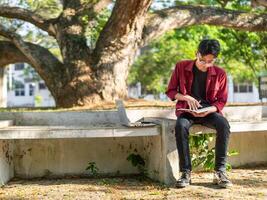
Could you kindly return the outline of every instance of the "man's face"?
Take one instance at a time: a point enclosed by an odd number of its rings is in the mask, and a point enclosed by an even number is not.
[[[202,56],[200,53],[197,53],[197,61],[200,66],[204,68],[206,68],[211,67],[214,63],[216,59],[214,55],[210,54]]]

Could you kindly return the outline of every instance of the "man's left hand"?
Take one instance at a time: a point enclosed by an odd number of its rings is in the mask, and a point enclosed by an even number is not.
[[[218,109],[214,106],[211,106],[214,108],[212,110],[201,113],[199,113],[189,112],[195,117],[204,117],[211,113],[218,111],[216,110]]]

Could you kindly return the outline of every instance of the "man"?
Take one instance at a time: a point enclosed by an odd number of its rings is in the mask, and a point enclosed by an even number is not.
[[[232,186],[231,182],[226,175],[226,165],[227,151],[230,131],[230,127],[228,122],[221,112],[226,103],[228,94],[227,83],[227,77],[225,71],[217,66],[213,65],[220,51],[220,45],[217,40],[205,39],[200,42],[195,60],[185,60],[177,63],[172,75],[167,89],[166,94],[172,101],[177,100],[176,106],[176,114],[177,118],[175,130],[176,141],[179,157],[179,161],[180,171],[182,174],[176,185],[178,187],[185,187],[191,184],[191,172],[192,168],[189,147],[189,128],[194,124],[201,124],[216,129],[215,158],[215,169],[213,182],[224,188]],[[210,110],[203,113],[199,114],[177,110],[180,108],[188,108],[195,111],[196,109],[211,106]]]

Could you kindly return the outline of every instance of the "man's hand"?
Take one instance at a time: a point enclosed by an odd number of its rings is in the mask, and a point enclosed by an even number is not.
[[[199,102],[194,98],[192,96],[186,95],[184,96],[184,100],[188,103],[190,111],[191,110],[198,110],[196,109],[203,107],[199,104],[201,103]]]
[[[218,111],[216,110],[218,109],[214,106],[211,106],[214,108],[212,110],[201,113],[188,112],[190,113],[195,117],[204,117],[211,113]]]

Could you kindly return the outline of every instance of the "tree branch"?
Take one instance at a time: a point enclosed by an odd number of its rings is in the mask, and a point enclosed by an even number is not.
[[[266,8],[267,8],[267,1],[265,0],[251,0],[251,6],[253,7],[257,7],[262,6]]]
[[[45,19],[39,15],[34,12],[31,11],[23,8],[17,7],[0,6],[0,16],[8,18],[17,19],[19,19],[33,24],[39,28],[47,32],[49,35],[54,36],[56,35],[56,32],[52,22],[55,20],[53,19]]]
[[[10,64],[17,63],[26,63],[31,64],[27,57],[11,42],[9,41],[0,41],[0,67],[3,67]]]
[[[95,16],[96,14],[100,12],[110,4],[112,3],[112,0],[99,0],[99,1],[95,3],[91,3],[86,5],[81,9],[78,12],[78,14],[82,14],[86,13],[91,17]]]
[[[6,52],[0,52],[1,55],[6,54],[10,57],[15,56],[10,61],[4,60],[0,61],[1,65],[9,64],[14,61],[26,62],[30,64],[38,73],[45,81],[49,85],[56,85],[61,84],[56,77],[64,76],[65,69],[63,64],[51,53],[45,48],[35,44],[23,41],[20,36],[4,27],[4,26],[0,25],[0,34],[12,42],[3,41],[1,42],[2,50],[6,49],[2,46],[7,43],[7,48],[13,49],[13,52],[5,53]],[[51,74],[54,79],[51,79]],[[16,52],[19,55],[15,55]],[[61,79],[62,80],[65,78]]]
[[[96,63],[101,56],[102,60],[105,56],[104,55],[105,53],[109,60],[114,60],[120,57],[125,57],[125,51],[119,55],[113,54],[114,51],[118,50],[118,52],[126,48],[134,50],[136,47],[137,42],[141,40],[141,36],[144,24],[145,17],[149,8],[151,4],[152,0],[117,0],[111,14],[110,18],[101,32],[97,42],[94,51],[94,56]]]
[[[177,6],[171,8],[165,9],[154,13],[147,16],[146,22],[143,33],[141,46],[144,46],[152,40],[159,37],[169,30],[188,26],[204,24],[219,26],[236,29],[250,31],[267,31],[267,14],[257,14],[231,10],[227,9],[218,8],[202,6]]]

